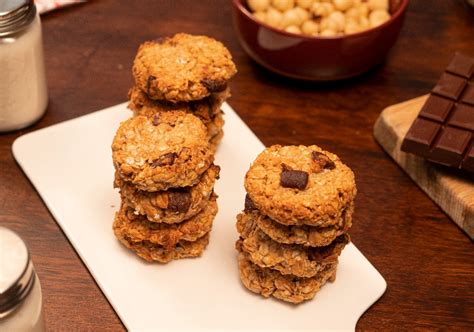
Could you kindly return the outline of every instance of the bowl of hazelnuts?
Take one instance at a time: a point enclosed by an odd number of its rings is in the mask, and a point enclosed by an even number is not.
[[[233,0],[233,16],[235,28],[241,45],[254,60],[271,71],[293,78],[316,81],[331,81],[349,78],[365,72],[382,62],[396,41],[400,32],[409,0]]]

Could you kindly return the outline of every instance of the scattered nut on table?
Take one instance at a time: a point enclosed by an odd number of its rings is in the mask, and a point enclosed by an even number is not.
[[[379,26],[390,19],[389,6],[389,0],[247,0],[248,6],[256,19],[273,27],[279,29],[292,33],[313,36],[323,36],[330,37],[356,33]]]

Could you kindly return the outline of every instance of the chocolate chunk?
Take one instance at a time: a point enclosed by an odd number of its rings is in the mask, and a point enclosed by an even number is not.
[[[208,89],[209,92],[213,93],[217,92],[221,92],[225,90],[227,86],[227,81],[222,80],[204,79],[200,82]]]
[[[245,199],[245,205],[244,212],[250,212],[256,210],[258,210],[257,209],[254,203],[251,198],[250,198],[248,194],[246,194]]]
[[[156,113],[153,117],[152,123],[154,126],[158,126],[159,124],[159,115],[157,114]]]
[[[280,186],[287,188],[293,188],[303,190],[306,188],[308,181],[308,173],[303,171],[289,169],[287,165],[282,164],[283,170],[280,177]]]
[[[150,75],[147,80],[146,90],[146,94],[149,95],[150,95],[150,86],[152,81],[156,80],[156,77],[151,75]]]
[[[322,170],[323,169],[333,170],[336,166],[335,164],[329,157],[322,153],[316,151],[312,151],[312,159],[317,163],[318,163]]]
[[[177,154],[173,152],[171,153],[167,153],[163,155],[152,163],[152,167],[165,166],[167,166],[172,165],[177,157]]]
[[[168,209],[173,212],[175,212],[184,213],[188,211],[191,205],[191,193],[188,191],[184,191],[178,190],[180,191],[170,191],[168,195]]]

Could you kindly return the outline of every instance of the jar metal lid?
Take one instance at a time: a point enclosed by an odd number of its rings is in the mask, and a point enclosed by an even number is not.
[[[0,37],[7,36],[18,32],[24,29],[32,22],[36,15],[36,7],[34,4],[33,0],[2,0],[0,3]]]
[[[4,227],[0,227],[0,319],[6,316],[16,309],[16,308],[30,292],[35,282],[35,274],[33,266],[30,259],[28,250],[22,239],[14,232]]]

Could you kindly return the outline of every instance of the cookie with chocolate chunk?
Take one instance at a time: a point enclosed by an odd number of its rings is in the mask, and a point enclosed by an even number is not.
[[[213,161],[214,155],[210,148],[206,129],[202,122],[195,116],[181,111],[163,112],[151,118],[144,116],[132,117],[121,124],[112,143],[112,153],[114,165],[118,174],[121,179],[134,185],[137,189],[145,191],[159,191],[171,188],[192,186],[198,183],[203,173],[209,168]]]
[[[218,210],[215,196],[210,199],[209,203],[203,211],[191,218],[178,224],[169,224],[149,222],[144,216],[136,215],[127,205],[122,203],[120,210],[116,214],[113,226],[114,232],[118,238],[125,238],[134,243],[146,241],[155,245],[160,245],[167,250],[173,249],[180,241],[195,241],[208,233],[211,229],[214,218]]]
[[[304,225],[284,225],[274,221],[270,218],[262,214],[257,210],[245,213],[247,218],[250,219],[257,224],[258,228],[273,240],[280,243],[287,244],[299,244],[312,247],[320,247],[328,245],[339,236],[348,231],[352,224],[353,204],[352,202],[342,213],[341,217],[338,222],[330,226],[324,227],[319,227]]]
[[[198,257],[202,255],[209,242],[209,233],[205,234],[205,235],[193,242],[184,240],[180,241],[172,248],[166,248],[159,244],[155,244],[149,241],[142,241],[136,242],[127,236],[117,236],[118,240],[126,247],[132,250],[140,257],[149,262],[154,261],[162,263],[167,263],[173,260]]]
[[[329,245],[321,247],[311,247],[295,244],[285,244],[279,243],[273,240],[258,227],[256,220],[251,218],[245,213],[240,213],[237,218],[237,229],[241,237],[237,242],[237,246],[247,253],[250,260],[255,264],[262,268],[268,268],[279,271],[282,275],[292,275],[297,277],[306,278],[313,277],[326,268],[327,265],[337,264],[339,255],[350,239],[347,234],[343,234],[335,238]]]
[[[324,227],[336,224],[341,218],[342,213],[354,200],[356,193],[356,186],[353,172],[335,155],[323,150],[317,146],[285,146],[275,145],[266,149],[259,155],[251,166],[245,177],[245,188],[254,205],[265,215],[277,222],[286,225],[306,225]]]
[[[239,274],[242,282],[246,288],[255,293],[260,294],[265,297],[273,296],[278,299],[295,304],[312,299],[324,284],[328,281],[335,281],[336,273],[337,264],[330,264],[326,266],[314,276],[309,278],[301,278],[289,275],[283,275],[277,271],[267,268],[262,268],[251,262],[247,254],[240,250],[238,258]]]
[[[146,42],[139,47],[133,66],[133,74],[136,85],[152,99],[159,100],[166,100],[172,102],[186,102],[203,99],[214,93],[222,92],[226,89],[228,80],[237,72],[230,53],[222,43],[208,37],[180,33],[168,38]]]
[[[191,187],[178,188],[174,188],[164,191],[150,192],[138,190],[135,186],[121,179],[116,171],[114,186],[120,189],[122,201],[138,215],[144,215],[148,220],[152,222],[173,224],[181,222],[195,216],[209,204],[209,199],[212,193],[215,182],[219,175],[220,169],[217,165],[212,165],[204,173],[197,184]]]
[[[230,89],[228,88],[221,92],[212,94],[204,99],[187,103],[183,102],[173,103],[165,101],[153,100],[147,97],[147,95],[137,87],[133,87],[129,92],[129,103],[128,107],[132,110],[135,116],[143,115],[151,118],[160,113],[170,111],[183,111],[195,115],[203,122],[207,129],[209,138],[211,139],[217,135],[222,130],[224,123],[221,108],[222,104],[230,96]]]

